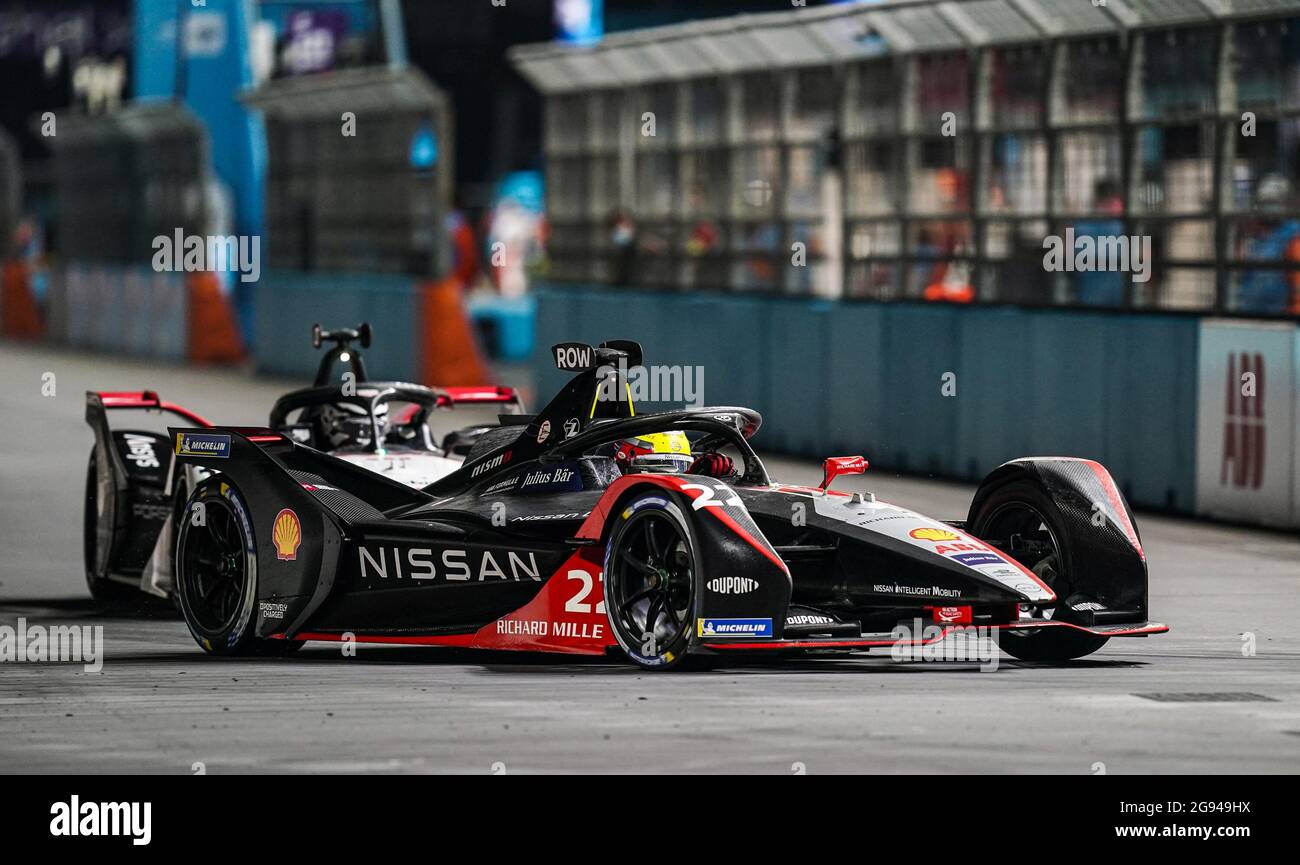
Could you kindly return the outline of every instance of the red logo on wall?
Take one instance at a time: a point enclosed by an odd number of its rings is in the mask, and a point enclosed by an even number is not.
[[[1263,481],[1265,438],[1264,410],[1265,376],[1263,357],[1260,353],[1243,353],[1229,353],[1228,361],[1225,422],[1221,471],[1221,485],[1245,489],[1259,489]]]

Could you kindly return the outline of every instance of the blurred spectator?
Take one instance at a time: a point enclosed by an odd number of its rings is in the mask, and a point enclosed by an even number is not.
[[[717,251],[720,239],[720,235],[717,226],[712,220],[703,219],[696,222],[691,229],[687,241],[687,252],[692,256],[700,256],[709,254]]]
[[[447,228],[451,243],[453,259],[452,273],[465,290],[472,288],[480,272],[480,262],[476,237],[471,221],[463,210],[453,209],[447,214]]]
[[[500,294],[506,297],[519,297],[527,292],[530,274],[544,259],[547,228],[542,211],[543,190],[541,174],[530,171],[509,173],[500,180],[490,203],[483,229],[491,278]],[[462,219],[463,227],[451,226],[453,245],[457,247],[457,269],[470,279],[474,279],[479,267],[477,257],[474,253],[473,220],[466,214]]]
[[[1044,281],[1042,230],[1031,222],[1020,225],[1012,234],[1010,253],[1000,267],[997,278],[991,287],[996,293],[996,297],[985,296],[985,300],[1026,304],[1047,304],[1053,302],[1050,282]]]
[[[1243,274],[1237,298],[1237,311],[1263,314],[1300,313],[1300,270],[1295,269],[1300,262],[1300,221],[1287,218],[1259,219],[1246,226],[1241,243],[1240,256],[1243,260],[1274,263],[1290,267],[1248,270]],[[1291,195],[1288,179],[1277,174],[1271,174],[1261,179],[1256,193],[1257,209],[1263,213],[1277,213],[1287,208]]]
[[[1104,178],[1097,181],[1094,187],[1094,211],[1099,214],[1097,218],[1080,222],[1074,225],[1075,241],[1085,237],[1096,239],[1122,236],[1126,232],[1123,220],[1124,205],[1119,185],[1115,180]],[[1075,277],[1076,301],[1082,305],[1113,307],[1125,306],[1129,274],[1116,271],[1093,270],[1078,272]],[[1073,255],[1075,250],[1067,249],[1065,254]]]
[[[694,220],[690,225],[685,242],[686,257],[682,263],[682,284],[686,286],[700,286],[708,283],[718,263],[719,254],[722,250],[722,233],[719,225],[712,215],[714,211],[710,206],[707,188],[701,183],[697,182],[690,185],[687,197],[686,213]]]
[[[970,263],[960,258],[968,254],[968,247],[959,226],[945,231],[941,240],[935,240],[933,230],[928,227],[922,231],[922,246],[927,251],[932,251],[939,259],[930,273],[930,280],[923,292],[923,299],[930,302],[969,303],[974,302],[975,294],[970,277]]]
[[[744,248],[746,253],[743,260],[743,276],[739,288],[752,290],[769,290],[777,287],[778,272],[774,257],[781,240],[781,225],[775,222],[765,221],[750,226],[743,235]]]
[[[46,295],[48,283],[48,262],[46,258],[45,241],[40,221],[28,215],[20,220],[15,230],[13,240],[13,256],[26,266],[33,295],[38,303],[43,304]]]
[[[611,283],[616,286],[627,287],[633,285],[636,250],[636,226],[630,214],[622,210],[615,210],[607,220],[606,228],[612,253],[611,260]]]
[[[541,220],[539,215],[512,198],[503,198],[498,201],[493,211],[489,231],[490,254],[494,277],[499,293],[507,297],[519,297],[526,293],[528,286],[528,265],[538,253],[541,241]]]

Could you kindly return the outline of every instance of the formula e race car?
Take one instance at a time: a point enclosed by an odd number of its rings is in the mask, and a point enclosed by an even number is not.
[[[338,640],[599,655],[615,652],[646,668],[661,669],[737,654],[858,651],[897,646],[899,623],[926,623],[917,645],[955,629],[986,628],[1013,657],[1058,662],[1092,654],[1111,638],[1163,633],[1167,626],[1147,621],[1147,566],[1132,514],[1106,469],[1091,461],[1062,458],[1020,459],[999,467],[980,484],[966,521],[943,522],[865,495],[828,489],[837,476],[866,470],[863,457],[828,458],[819,488],[774,483],[748,441],[762,423],[758,412],[737,406],[636,414],[625,371],[642,363],[639,344],[616,340],[597,347],[574,343],[554,346],[555,365],[576,375],[537,416],[502,417],[503,426],[480,437],[461,468],[419,490],[297,441],[280,429],[172,428],[178,462],[220,466],[220,473],[197,484],[181,516],[177,555],[179,605],[195,639],[209,654],[287,654],[307,640]]]
[[[358,328],[324,331],[313,325],[313,347],[329,341],[335,345],[322,357],[313,386],[283,395],[270,410],[269,426],[282,435],[403,484],[419,488],[457,469],[479,435],[496,427],[495,412],[522,412],[522,403],[513,389],[500,387],[429,387],[411,383],[369,381],[359,347],[368,349],[372,336],[368,323]],[[96,435],[87,473],[84,530],[85,571],[90,592],[101,603],[133,598],[138,590],[165,597],[172,594],[175,515],[197,483],[221,462],[198,459],[175,470],[170,439],[162,431],[111,428],[109,412],[132,409],[169,414],[202,429],[213,425],[192,411],[160,399],[154,391],[134,392],[87,392],[86,420]],[[435,442],[435,415],[470,404],[494,408],[492,423],[451,429]],[[346,366],[341,383],[331,383],[338,363]],[[202,446],[196,438],[189,449],[200,454]]]

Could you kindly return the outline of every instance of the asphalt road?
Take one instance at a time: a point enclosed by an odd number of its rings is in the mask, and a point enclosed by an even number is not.
[[[88,602],[81,570],[81,494],[91,434],[83,419],[85,389],[151,389],[223,422],[261,424],[272,400],[292,383],[253,380],[235,373],[177,369],[0,344],[0,624],[101,624],[107,657],[100,673],[75,664],[0,663],[0,772],[118,773],[363,772],[855,772],[1264,773],[1300,771],[1300,542],[1293,536],[1139,514],[1151,571],[1152,616],[1173,625],[1172,633],[1147,639],[1115,640],[1088,661],[1056,668],[1004,660],[989,673],[973,663],[893,663],[887,657],[746,665],[680,675],[648,674],[617,664],[364,646],[350,659],[333,646],[314,644],[292,660],[230,661],[205,657],[165,607],[103,617]],[[963,486],[894,477],[871,471],[857,487],[943,518],[963,516],[972,490]],[[814,480],[821,473],[810,463],[774,459],[771,473],[786,481]],[[42,394],[45,372],[55,374],[55,395]],[[1244,635],[1253,635],[1255,654],[1247,655]]]

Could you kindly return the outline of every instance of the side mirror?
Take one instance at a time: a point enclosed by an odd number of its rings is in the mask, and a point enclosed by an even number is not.
[[[869,464],[865,457],[860,456],[829,457],[823,462],[824,477],[820,487],[823,492],[827,490],[834,478],[841,475],[858,474],[865,473]]]

